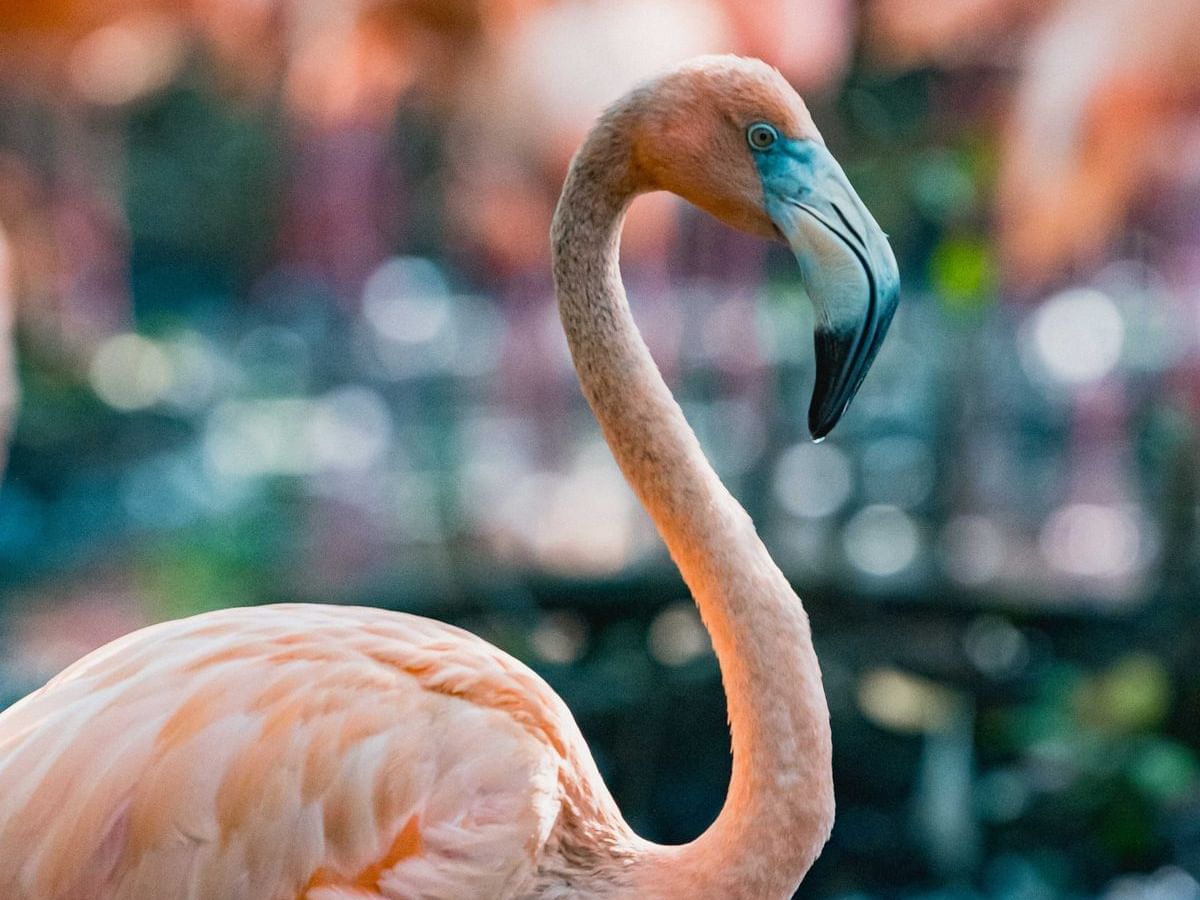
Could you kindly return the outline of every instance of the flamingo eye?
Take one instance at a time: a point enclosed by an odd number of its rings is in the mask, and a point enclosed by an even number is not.
[[[772,126],[765,123],[754,123],[747,130],[747,141],[752,149],[758,151],[766,150],[772,147],[778,139],[778,131]]]

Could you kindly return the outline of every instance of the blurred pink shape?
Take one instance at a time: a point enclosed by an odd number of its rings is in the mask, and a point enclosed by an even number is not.
[[[720,6],[728,24],[731,46],[726,48],[738,53],[759,58],[775,66],[802,92],[829,88],[843,75],[850,62],[856,23],[856,12],[849,0],[720,0]]]
[[[566,0],[535,8],[513,25],[506,39],[490,47],[465,85],[457,118],[460,149],[452,155],[452,203],[461,235],[496,266],[508,272],[544,268],[547,251],[545,237],[558,188],[571,156],[596,114],[632,85],[685,58],[719,49],[728,43],[723,18],[713,3],[703,0]],[[658,196],[638,204],[626,228],[623,245],[630,260],[660,255],[674,231],[674,206]]]
[[[28,602],[13,607],[7,627],[6,661],[13,673],[34,682],[44,681],[93,650],[149,623],[144,615],[145,597],[120,579],[92,573],[93,580],[50,590]],[[23,606],[24,611],[14,611]]]
[[[1000,219],[999,238],[1010,276],[1034,283],[1098,258],[1126,222],[1138,199],[1150,189],[1197,177],[1180,142],[1196,119],[1196,99],[1200,84],[1200,0],[875,0],[868,9],[869,43],[878,61],[902,67],[924,64],[959,65],[985,59],[993,63],[1003,48],[1019,44],[1015,100],[1003,130],[1001,168],[996,200]]]
[[[1195,98],[1200,85],[1200,1],[1191,0],[1072,0],[1044,23],[1031,42],[1005,141],[998,196],[1003,246],[1017,277],[1041,278],[1072,263],[1096,259],[1123,223],[1139,197],[1149,188],[1171,185],[1176,175],[1195,177],[1175,149],[1182,124],[1196,119]]]
[[[407,33],[381,27],[380,23],[360,19],[349,10],[331,9],[295,31],[284,82],[286,95],[291,110],[302,121],[328,127],[348,122],[384,125],[388,122],[400,97],[417,79],[417,60]]]
[[[637,83],[685,58],[719,49],[728,42],[721,12],[708,0],[565,0],[538,10],[524,20],[508,41],[499,46],[474,86],[469,114],[478,129],[505,151],[512,150],[518,158],[538,159],[561,173],[587,127],[607,104]]]
[[[955,64],[986,57],[994,57],[1005,38],[1030,21],[1054,9],[1060,0],[874,0],[867,6],[867,25],[868,41],[875,58],[890,65],[905,67],[926,64]]]

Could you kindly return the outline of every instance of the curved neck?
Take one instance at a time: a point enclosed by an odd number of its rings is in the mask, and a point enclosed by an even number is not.
[[[833,799],[828,712],[807,618],[797,597],[769,556],[746,512],[722,485],[663,380],[631,316],[618,270],[619,233],[629,201],[646,188],[637,175],[621,123],[610,118],[599,125],[573,162],[552,226],[555,283],[561,316],[583,391],[623,472],[651,516],[694,597],[713,642],[727,696],[733,748],[733,770],[728,798],[716,822],[696,841],[681,847],[650,847],[635,870],[635,896],[649,898],[712,897],[778,900],[789,898],[820,851],[832,827]]]

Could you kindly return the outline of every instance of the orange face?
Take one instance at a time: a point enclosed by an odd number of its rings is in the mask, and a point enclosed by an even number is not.
[[[748,129],[756,123],[767,123],[786,139],[823,142],[804,103],[779,72],[759,61],[732,57],[704,57],[674,71],[647,88],[642,97],[633,138],[633,159],[648,189],[674,192],[732,227],[767,238],[779,238],[779,232],[765,209],[761,176],[747,140]]]

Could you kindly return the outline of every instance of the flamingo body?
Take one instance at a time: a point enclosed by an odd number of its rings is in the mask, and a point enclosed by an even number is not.
[[[402,900],[547,896],[584,850],[573,845],[570,823],[586,811],[592,832],[589,849],[626,844],[631,840],[562,701],[526,666],[466,631],[416,616],[365,609],[285,605],[222,611],[142,629],[82,659],[0,717],[0,895],[9,900],[126,900],[155,897],[177,900]],[[588,867],[602,864],[588,851]]]

